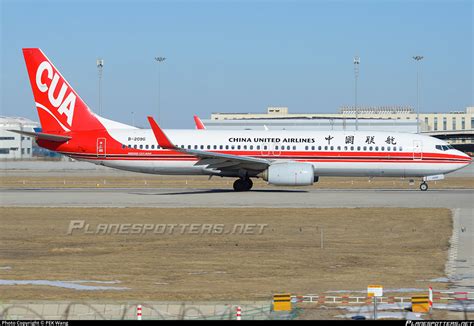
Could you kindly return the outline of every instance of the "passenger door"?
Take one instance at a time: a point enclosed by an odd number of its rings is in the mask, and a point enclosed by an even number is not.
[[[416,160],[421,160],[422,158],[423,153],[422,148],[422,141],[420,140],[414,140],[413,143],[413,159]]]

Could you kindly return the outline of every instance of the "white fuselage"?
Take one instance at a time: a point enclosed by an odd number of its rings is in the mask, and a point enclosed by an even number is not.
[[[175,145],[182,148],[244,156],[263,158],[277,162],[291,161],[312,163],[317,176],[372,176],[417,177],[445,174],[459,169],[469,164],[472,160],[466,154],[454,149],[444,141],[425,135],[391,132],[349,131],[290,131],[282,130],[266,131],[244,130],[165,130],[166,134]],[[218,170],[208,168],[204,165],[196,165],[198,158],[174,151],[159,148],[152,130],[140,129],[107,129],[108,133],[113,140],[121,144],[120,148],[108,146],[107,140],[102,141],[100,152],[87,156],[76,153],[64,153],[75,158],[92,162],[113,168],[146,173],[176,175],[220,175]]]

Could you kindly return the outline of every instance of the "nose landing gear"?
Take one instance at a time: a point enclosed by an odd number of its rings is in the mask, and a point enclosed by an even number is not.
[[[428,185],[424,180],[420,185],[420,187],[419,187],[421,191],[427,191],[428,189]]]
[[[252,180],[249,178],[240,178],[236,180],[233,185],[233,189],[236,191],[248,191],[252,188],[253,184]]]

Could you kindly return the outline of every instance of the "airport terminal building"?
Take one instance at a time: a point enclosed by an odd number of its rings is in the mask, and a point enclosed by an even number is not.
[[[266,113],[213,113],[210,120],[202,120],[207,129],[261,129],[316,130],[356,130],[356,123],[359,131],[382,131],[391,130],[397,132],[417,133],[417,114],[413,108],[400,106],[381,106],[379,107],[358,107],[357,114],[357,124],[355,107],[341,107],[337,113],[290,113],[287,107],[268,107]],[[462,110],[443,113],[428,113],[424,112],[419,114],[419,129],[421,133],[447,141],[458,149],[470,154],[474,153],[474,106],[470,106]]]
[[[204,124],[211,129],[227,126],[232,127],[244,126],[244,128],[263,128],[264,125],[276,129],[313,128],[311,129],[355,130],[356,107],[341,107],[337,113],[290,113],[287,107],[268,107],[266,113],[213,113],[210,120],[203,120]],[[358,120],[359,130],[395,129],[401,132],[416,132],[417,114],[413,108],[400,106],[382,106],[378,107],[358,107]],[[445,113],[419,113],[420,132],[461,131],[474,129],[474,107],[470,106],[463,111],[456,111]]]
[[[39,127],[39,123],[33,121],[22,117],[2,117],[0,119],[0,160],[10,159],[15,160],[28,159],[32,158],[33,152],[33,147],[34,139],[31,137],[22,135],[8,131],[9,130],[13,130],[34,131],[34,128]]]

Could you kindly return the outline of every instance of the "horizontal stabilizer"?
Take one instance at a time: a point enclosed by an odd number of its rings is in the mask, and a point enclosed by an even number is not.
[[[53,134],[44,133],[40,132],[32,132],[17,130],[8,130],[8,131],[16,133],[33,137],[40,140],[46,140],[56,142],[66,142],[72,138],[73,137]]]

